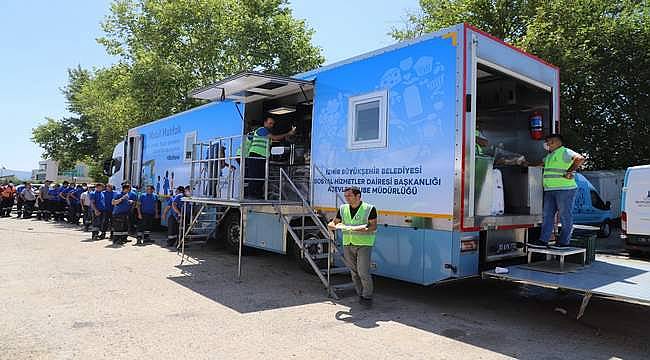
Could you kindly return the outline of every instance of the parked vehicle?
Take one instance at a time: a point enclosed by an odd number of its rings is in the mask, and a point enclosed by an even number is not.
[[[633,253],[650,253],[650,165],[638,166],[628,168],[626,172],[622,192],[622,216],[621,220],[623,233],[622,236],[625,240],[625,245],[626,249]]]
[[[546,154],[543,145],[544,135],[559,132],[559,69],[465,23],[291,77],[245,72],[196,90],[189,95],[210,102],[203,106],[129,130],[125,141],[116,146],[113,158],[104,165],[114,184],[126,180],[137,185],[153,185],[164,198],[178,185],[190,185],[192,195],[183,199],[180,251],[196,229],[205,230],[239,255],[239,276],[245,247],[293,255],[302,266],[317,275],[332,297],[342,288],[334,283],[334,274],[350,274],[340,256],[340,242],[325,226],[342,202],[341,191],[351,184],[361,189],[363,200],[376,206],[380,221],[372,256],[371,271],[377,275],[425,285],[480,275],[501,276],[481,271],[509,262],[526,262],[526,241],[537,233],[542,220],[542,167],[527,167],[528,163],[539,163]],[[650,301],[644,282],[625,282],[631,267],[595,261],[590,273],[552,274],[525,268],[513,269],[509,279],[545,286],[557,286],[585,292],[581,313],[593,293]],[[269,154],[255,160],[264,160],[264,177],[246,175],[251,163],[247,143],[265,146],[250,135],[270,113],[277,120],[272,132],[283,135],[294,125],[296,134],[287,140],[271,141]],[[590,209],[602,207],[602,199],[591,199],[593,186],[583,186]],[[263,180],[263,197],[249,197],[251,181]]]
[[[612,207],[610,201],[604,202],[599,193],[588,179],[578,172],[575,177],[578,188],[573,210],[574,222],[575,224],[595,226],[600,227],[599,236],[605,238],[610,236],[614,217],[611,209]]]
[[[602,170],[598,171],[582,171],[581,173],[593,186],[600,197],[605,203],[610,202],[611,206],[612,218],[618,227],[620,226],[621,206],[621,200],[623,183],[625,174],[625,170]]]

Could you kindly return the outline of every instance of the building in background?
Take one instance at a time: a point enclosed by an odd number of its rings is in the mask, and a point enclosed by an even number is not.
[[[14,182],[16,180],[14,179],[21,180],[26,180],[30,179],[30,173],[29,171],[25,171],[9,169],[1,165],[0,166],[0,181],[9,180],[13,179]]]
[[[77,182],[91,182],[94,180],[88,176],[88,166],[82,163],[77,163],[73,169],[61,171],[59,169],[58,162],[53,160],[44,160],[39,162],[39,168],[32,170],[32,180],[41,183],[46,180],[50,180],[58,182],[64,181]]]

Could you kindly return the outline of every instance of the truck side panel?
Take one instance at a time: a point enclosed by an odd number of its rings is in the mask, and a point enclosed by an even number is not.
[[[242,133],[242,122],[239,118],[239,113],[232,102],[223,102],[219,103],[212,103],[136,128],[129,132],[129,135],[136,134],[143,135],[144,146],[142,160],[142,186],[152,185],[156,188],[156,192],[161,195],[171,195],[175,187],[189,185],[190,175],[190,165],[192,146],[195,141],[204,141],[221,136],[238,135]]]
[[[334,192],[339,192],[346,186],[355,185],[361,188],[365,200],[375,205],[381,215],[395,215],[427,217],[451,223],[453,210],[454,143],[455,137],[457,40],[455,31],[452,36],[436,37],[317,73],[315,85],[314,118],[312,145],[312,162],[334,183],[332,187],[315,173],[314,178],[314,205],[328,210],[334,207]],[[388,93],[387,145],[368,149],[353,149],[349,147],[350,98],[379,91]]]

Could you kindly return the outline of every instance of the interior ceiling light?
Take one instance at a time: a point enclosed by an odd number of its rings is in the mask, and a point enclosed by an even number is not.
[[[277,115],[281,115],[291,113],[296,111],[295,107],[289,106],[283,106],[276,108],[269,111],[270,114]]]

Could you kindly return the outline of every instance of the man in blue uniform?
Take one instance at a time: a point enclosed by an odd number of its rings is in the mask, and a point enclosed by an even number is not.
[[[69,206],[68,219],[71,224],[79,225],[80,214],[81,212],[80,199],[81,195],[84,191],[82,185],[80,184],[75,187],[73,191],[70,192],[68,196]]]
[[[138,239],[137,244],[142,244],[145,242],[150,242],[150,236],[155,219],[159,218],[157,202],[158,202],[158,197],[154,192],[154,187],[150,184],[146,189],[146,193],[140,195],[137,207],[137,210],[139,222]]]
[[[50,212],[55,222],[61,220],[61,203],[62,199],[60,198],[61,188],[60,184],[56,183],[53,188],[48,191],[50,198]]]
[[[22,195],[22,193],[25,188],[26,183],[24,181],[23,184],[18,185],[15,190],[16,190],[16,206],[17,218],[21,218],[23,214],[23,207],[25,203],[25,201]]]
[[[115,194],[112,200],[113,210],[113,222],[112,227],[113,237],[112,237],[114,245],[121,245],[127,242],[128,236],[128,220],[130,211],[134,204],[134,201],[129,199],[129,194],[132,187],[128,184],[124,184],[122,187],[122,192]]]
[[[115,195],[120,193],[114,190],[114,186],[111,184],[106,184],[104,192],[105,212],[105,216],[103,222],[101,232],[102,230],[102,239],[107,231],[111,230],[111,239],[112,237],[112,224],[113,206],[112,201]]]
[[[104,219],[106,214],[106,205],[104,197],[104,185],[98,182],[95,186],[95,191],[90,194],[91,203],[91,207],[93,216],[92,224],[90,228],[92,235],[92,240],[97,240],[103,238],[103,237],[99,235],[104,223]],[[105,236],[105,232],[101,235]]]
[[[165,209],[167,217],[167,226],[168,230],[167,245],[169,247],[174,247],[177,245],[182,205],[182,200],[181,200],[184,195],[184,186],[179,186],[176,190],[176,194],[168,199],[168,208]]]
[[[65,216],[68,214],[69,204],[69,199],[68,197],[71,191],[75,190],[68,181],[63,181],[63,185],[60,189],[58,196],[59,203],[57,209],[59,221],[64,221]]]

